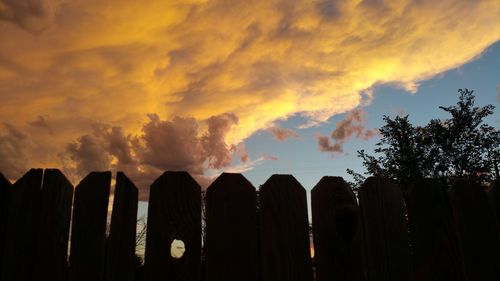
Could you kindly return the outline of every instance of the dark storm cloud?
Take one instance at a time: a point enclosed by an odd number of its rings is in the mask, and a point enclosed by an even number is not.
[[[28,168],[28,156],[26,152],[29,145],[29,141],[27,135],[26,135],[14,126],[8,123],[2,123],[6,133],[0,134],[0,171],[7,177],[16,179],[25,173]]]
[[[232,125],[236,124],[237,118],[231,114],[226,114],[212,117],[204,121],[208,127],[206,132],[200,135],[200,125],[194,118],[188,118],[176,117],[169,121],[161,121],[157,115],[150,115],[150,122],[143,127],[143,135],[136,139],[136,147],[137,154],[142,163],[156,167],[163,170],[186,170],[194,174],[203,174],[205,167],[218,169],[229,165],[231,161],[231,150],[225,142],[224,138]]]
[[[29,31],[36,32],[42,31],[53,18],[57,8],[61,1],[55,0],[0,0],[0,20],[9,21]]]
[[[317,8],[320,14],[325,18],[330,19],[334,19],[339,17],[343,14],[341,8],[342,2],[346,2],[343,0],[340,1],[336,0],[321,0],[317,2]]]
[[[237,124],[238,118],[233,114],[225,114],[211,117],[207,120],[208,128],[208,132],[202,136],[201,141],[204,151],[205,156],[207,157],[210,168],[220,169],[220,168],[228,166],[232,160],[230,148],[226,144],[225,139],[226,135],[230,130],[232,126]]]
[[[111,160],[111,155],[105,148],[101,139],[97,136],[91,134],[82,136],[75,142],[67,145],[66,149],[66,153],[75,164],[75,171],[78,176],[83,177],[92,171],[101,171],[108,170]]]
[[[149,114],[150,121],[143,126],[142,134],[133,136],[125,133],[122,127],[113,127],[100,124],[94,126],[92,134],[83,135],[74,142],[68,144],[65,151],[61,156],[70,160],[65,168],[67,174],[82,178],[92,171],[99,170],[109,170],[124,171],[137,185],[143,189],[141,195],[145,192],[144,188],[148,187],[163,171],[187,171],[198,180],[201,186],[209,185],[210,179],[204,175],[207,169],[220,169],[230,166],[234,153],[238,154],[243,162],[248,160],[248,155],[243,146],[237,147],[228,146],[225,141],[226,135],[233,125],[237,124],[237,118],[232,114],[225,114],[211,117],[201,122],[191,118],[176,117],[170,120],[161,120],[156,114]],[[202,131],[201,126],[207,126],[206,131]]]
[[[54,135],[55,134],[53,129],[51,125],[49,123],[46,117],[42,116],[38,116],[36,120],[29,122],[29,125],[43,129],[47,131],[50,135]]]

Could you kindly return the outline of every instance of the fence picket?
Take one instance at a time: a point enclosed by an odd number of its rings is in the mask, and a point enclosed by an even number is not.
[[[106,281],[134,281],[135,269],[136,262],[135,255],[135,247],[138,201],[138,190],[134,185],[123,173],[117,172],[115,189],[109,237],[107,242],[106,263]]]
[[[467,280],[464,267],[463,257],[458,238],[457,231],[451,206],[445,187],[440,184],[439,181],[431,179],[422,179],[414,183],[409,190],[408,197],[408,209],[413,251],[414,277],[414,281],[463,281]]]
[[[105,250],[106,229],[107,213],[111,176],[111,172],[92,172],[79,183],[75,190],[71,239],[70,268],[70,281],[104,281]]]
[[[39,237],[38,250],[36,254],[36,262],[33,280],[40,281],[67,281],[68,266],[67,261],[69,231],[71,214],[71,207],[73,195],[73,186],[59,170],[55,169],[47,169],[44,171],[41,197],[41,225]]]
[[[185,281],[199,281],[201,276],[200,260],[201,248],[201,189],[197,182],[186,172],[166,172],[151,185],[149,200],[148,215],[148,228],[146,242],[145,271],[145,280],[154,281],[158,280]],[[170,255],[173,239],[183,241],[186,250],[181,257],[175,258]]]
[[[1,276],[1,281],[32,281],[35,262],[35,254],[38,246],[40,229],[41,209],[41,190],[43,169],[32,169],[14,183],[11,193],[8,220],[8,227],[5,236],[5,244],[3,262],[3,266]]]
[[[366,276],[368,281],[385,281],[389,280],[400,281],[405,281],[410,280],[410,255],[408,235],[408,230],[405,219],[405,210],[403,198],[401,191],[398,187],[389,180],[377,177],[369,177],[361,187],[359,193],[359,198],[364,237],[364,243],[365,247],[364,251]]]
[[[469,280],[476,280],[487,281],[500,280],[500,244],[497,226],[495,220],[492,208],[490,206],[485,191],[476,183],[471,180],[459,180],[453,185],[450,195],[458,230],[459,237],[462,243],[465,267]]]
[[[361,242],[361,228],[359,214],[359,209],[354,195],[351,189],[341,177],[323,177],[312,190],[311,195],[313,230],[315,255],[314,258],[316,270],[316,281],[338,280],[341,281],[359,281],[364,280],[364,272],[362,263]]]
[[[206,203],[206,281],[255,281],[258,277],[258,268],[256,196],[256,190],[249,181],[240,174],[223,173],[207,188]]]
[[[491,183],[490,189],[487,195],[493,210],[495,217],[499,234],[500,236],[500,180],[498,179]]]
[[[1,281],[1,274],[3,262],[3,256],[5,244],[6,243],[5,238],[7,228],[10,197],[11,187],[12,189],[12,184],[4,177],[2,173],[0,173],[0,281]]]
[[[262,281],[311,281],[313,277],[311,265],[308,217],[306,195],[305,190],[293,176],[289,175],[272,175],[259,190],[260,234],[260,253],[262,276]]]

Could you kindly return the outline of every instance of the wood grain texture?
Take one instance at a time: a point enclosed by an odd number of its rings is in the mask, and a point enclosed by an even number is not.
[[[108,239],[106,257],[106,281],[133,281],[134,279],[136,261],[135,256],[135,247],[138,201],[138,191],[136,187],[122,172],[118,172],[116,178],[115,190],[110,229],[110,233]]]
[[[207,191],[206,202],[206,281],[254,281],[258,279],[257,234],[256,192],[252,184],[240,174],[222,173],[210,186]]]
[[[186,172],[166,172],[151,185],[148,212],[148,227],[146,243],[145,266],[145,280],[153,281],[160,280],[183,281],[199,281],[201,277],[200,259],[201,251],[201,188],[193,178]],[[185,243],[185,252],[181,258],[176,259],[171,256],[171,244],[174,239],[181,240]]]
[[[402,194],[398,186],[394,184],[389,180],[377,177],[369,177],[361,187],[359,193],[359,198],[363,230],[364,242],[365,269],[368,281],[403,281],[410,280],[411,275],[409,242],[408,235],[408,230],[405,219],[405,208]]]
[[[361,230],[359,209],[354,194],[351,189],[341,177],[323,177],[312,190],[311,195],[313,230],[315,254],[314,258],[316,269],[316,281],[328,281],[332,280],[345,281],[359,281],[364,280],[364,272],[362,258]]]
[[[36,253],[36,263],[34,271],[34,280],[39,281],[67,281],[68,266],[67,261],[69,232],[71,213],[71,209],[73,194],[73,186],[59,170],[53,169],[46,169],[44,172],[42,188],[41,219],[41,227],[39,237],[38,249]]]
[[[76,188],[74,201],[71,237],[70,270],[70,281],[104,281],[105,247],[107,212],[111,178],[111,172],[92,172],[81,181]]]
[[[461,241],[464,255],[464,261],[467,274],[469,280],[476,280],[487,281],[500,280],[500,244],[498,231],[493,212],[489,204],[485,191],[475,182],[468,180],[459,180],[454,185],[451,190],[450,196],[458,230],[459,237]]]
[[[308,219],[307,210],[306,191],[294,177],[290,175],[272,175],[259,190],[260,232],[260,255],[262,275],[262,281],[312,281],[312,276]]]
[[[8,220],[9,207],[10,197],[10,193],[12,188],[12,184],[4,177],[2,173],[0,173],[0,276],[2,269],[3,261],[2,263],[5,244],[5,237],[7,228]],[[1,281],[1,276],[0,280]]]
[[[423,179],[414,183],[410,188],[408,194],[408,211],[413,249],[414,281],[463,281],[467,280],[463,261],[463,255],[461,249],[451,206],[446,189],[440,184],[438,180],[428,179]]]
[[[40,233],[41,217],[41,192],[43,169],[31,169],[15,183],[11,191],[9,211],[8,225],[5,237],[5,244],[3,262],[3,266],[0,279],[3,281],[31,281],[34,277],[35,255],[37,251]]]

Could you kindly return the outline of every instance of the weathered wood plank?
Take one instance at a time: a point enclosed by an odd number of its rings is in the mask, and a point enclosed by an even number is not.
[[[428,179],[423,179],[414,183],[410,188],[408,194],[408,211],[413,249],[414,281],[454,281],[467,280],[463,260],[463,255],[461,249],[451,206],[446,189],[442,186],[438,180]]]
[[[201,189],[197,182],[186,172],[166,172],[151,185],[148,210],[148,227],[146,243],[145,264],[145,280],[154,281],[158,280],[185,281],[199,281],[201,277],[200,259],[201,251]],[[174,239],[183,241],[185,245],[185,251],[180,258],[171,257],[171,245]]]
[[[405,219],[405,210],[403,198],[401,191],[398,187],[389,180],[377,177],[369,177],[361,187],[359,193],[359,198],[364,237],[364,243],[365,247],[364,251],[366,276],[368,281],[403,281],[410,280],[411,274],[408,230]]]
[[[272,175],[259,190],[260,232],[260,254],[262,277],[262,281],[312,281],[312,276],[308,218],[306,194],[305,190],[293,176],[289,175]]]
[[[31,281],[34,276],[35,255],[34,254],[37,250],[40,232],[41,206],[41,190],[43,169],[31,169],[15,183],[11,191],[8,224],[5,239],[5,244],[3,262],[3,266],[1,276],[1,281]]]
[[[67,281],[68,265],[67,260],[69,232],[71,213],[71,209],[73,194],[73,186],[59,170],[53,169],[46,169],[44,172],[41,197],[42,201],[41,206],[41,227],[40,231],[38,249],[36,253],[36,263],[34,273],[34,280],[39,281]]]
[[[469,180],[459,180],[453,185],[450,195],[459,235],[462,245],[464,256],[464,261],[467,274],[469,280],[476,280],[487,281],[500,280],[500,244],[497,226],[494,217],[493,211],[490,206],[485,191],[476,183]]]
[[[134,279],[136,261],[135,256],[135,244],[137,220],[138,198],[138,191],[134,184],[121,172],[117,172],[112,214],[111,221],[110,232],[108,240],[106,258],[106,281],[133,281]]]
[[[258,276],[257,235],[256,192],[251,183],[240,174],[222,173],[210,186],[207,191],[206,204],[206,281],[256,281]]]
[[[364,280],[364,275],[362,257],[361,227],[359,209],[354,194],[348,184],[340,177],[323,177],[312,190],[311,195],[313,231],[315,253],[316,281],[328,281],[332,280],[345,281],[359,281]]]
[[[111,178],[111,172],[92,172],[79,183],[75,191],[71,237],[70,270],[70,281],[100,281],[104,280],[105,248],[107,212]]]
[[[0,173],[0,273],[1,273],[3,262],[2,263],[5,244],[5,237],[7,228],[8,220],[9,207],[10,197],[10,192],[13,185],[4,177],[2,173]]]

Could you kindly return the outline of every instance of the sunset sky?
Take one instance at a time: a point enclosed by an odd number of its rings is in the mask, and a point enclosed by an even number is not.
[[[122,170],[142,189],[141,198],[146,199],[148,185],[165,170],[187,170],[205,187],[222,171],[241,172],[257,187],[273,173],[292,174],[309,190],[324,175],[346,176],[345,168],[364,171],[355,151],[363,148],[370,152],[379,138],[376,128],[382,126],[382,115],[409,114],[413,123],[423,125],[432,118],[447,118],[438,106],[455,104],[459,87],[474,89],[479,105],[500,103],[500,0],[418,0],[307,0],[257,1],[188,0],[142,1],[132,0],[0,0],[0,171],[13,181],[31,167],[58,167],[75,184],[91,170]],[[500,129],[500,110],[496,111],[487,123]]]

